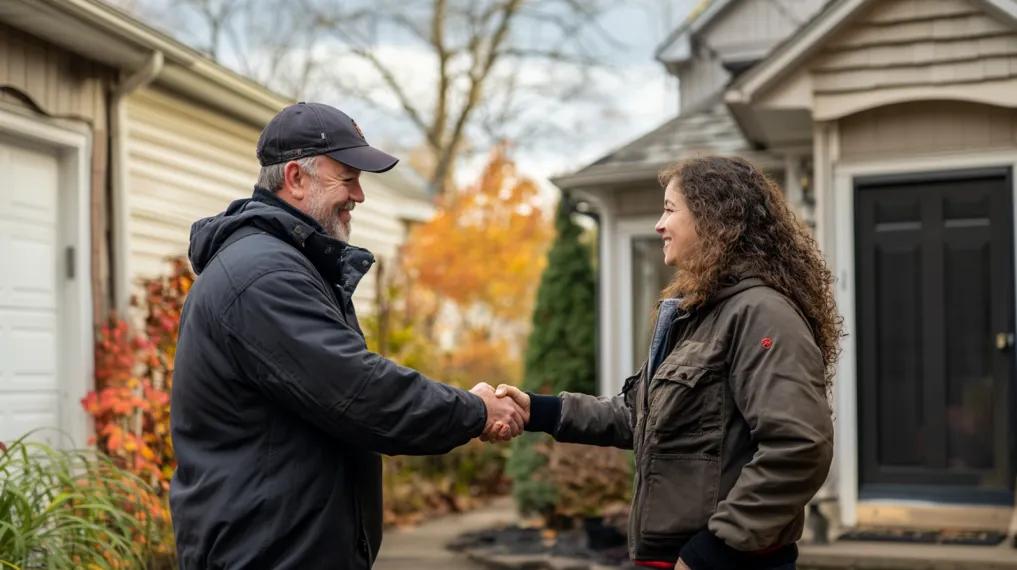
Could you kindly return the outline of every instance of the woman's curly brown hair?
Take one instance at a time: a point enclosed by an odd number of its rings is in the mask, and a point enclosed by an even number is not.
[[[685,308],[692,309],[709,301],[721,287],[741,275],[755,275],[794,302],[804,315],[823,357],[828,383],[832,378],[835,364],[840,352],[839,340],[842,335],[843,321],[837,311],[833,287],[833,277],[813,237],[791,211],[779,187],[748,161],[740,158],[712,156],[682,161],[661,171],[659,179],[664,188],[674,180],[695,221],[699,245],[661,294],[666,298],[681,297]]]

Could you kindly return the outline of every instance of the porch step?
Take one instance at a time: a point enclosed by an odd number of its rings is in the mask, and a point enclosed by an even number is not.
[[[1013,548],[1012,539],[995,546],[972,546],[854,541],[837,541],[827,545],[800,545],[799,569],[804,570],[831,570],[835,569],[868,570],[1017,570],[1017,548]]]

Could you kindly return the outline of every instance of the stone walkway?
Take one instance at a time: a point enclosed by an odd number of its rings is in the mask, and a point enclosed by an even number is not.
[[[379,557],[374,566],[374,570],[480,570],[484,567],[470,561],[463,555],[447,550],[445,545],[463,533],[510,524],[518,520],[511,497],[502,497],[487,506],[464,514],[441,517],[412,528],[403,530],[385,530]]]
[[[485,566],[472,561],[464,555],[446,549],[445,545],[465,533],[512,524],[519,521],[510,497],[495,500],[487,506],[464,514],[441,517],[410,529],[386,531],[375,570],[488,570],[493,567],[527,569],[614,570],[573,559],[551,558],[546,555],[506,555],[474,556],[489,563]],[[925,545],[893,543],[839,542],[824,546],[803,545],[799,566],[803,570],[1017,570],[1017,551],[1009,542],[996,547]]]

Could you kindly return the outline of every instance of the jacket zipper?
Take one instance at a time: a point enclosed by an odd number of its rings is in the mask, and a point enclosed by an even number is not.
[[[645,481],[638,473],[649,466],[649,459],[646,450],[646,436],[652,402],[650,391],[652,379],[649,375],[649,362],[648,360],[644,370],[644,380],[643,385],[644,393],[642,398],[643,410],[641,425],[638,430],[638,439],[640,446],[640,451],[637,455],[637,476],[634,505],[629,522],[630,553],[635,556],[635,549],[630,547],[639,543],[636,528],[640,523],[641,513],[643,509]],[[689,331],[689,323],[684,323],[674,332],[678,333],[675,343],[671,345],[671,349],[687,338]],[[690,313],[685,313],[678,317],[679,321],[690,318]]]

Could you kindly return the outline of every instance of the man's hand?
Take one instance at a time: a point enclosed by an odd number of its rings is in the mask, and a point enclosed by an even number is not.
[[[469,391],[478,396],[483,400],[487,410],[487,422],[481,438],[484,441],[507,441],[521,434],[529,416],[528,409],[524,411],[513,399],[500,398],[496,396],[494,388],[485,382],[480,382]]]
[[[675,570],[692,570],[679,558],[676,563],[675,568]]]
[[[509,397],[523,410],[527,422],[529,421],[530,409],[530,398],[528,394],[522,391],[517,387],[505,384],[500,384],[495,391],[495,395],[500,398]]]

